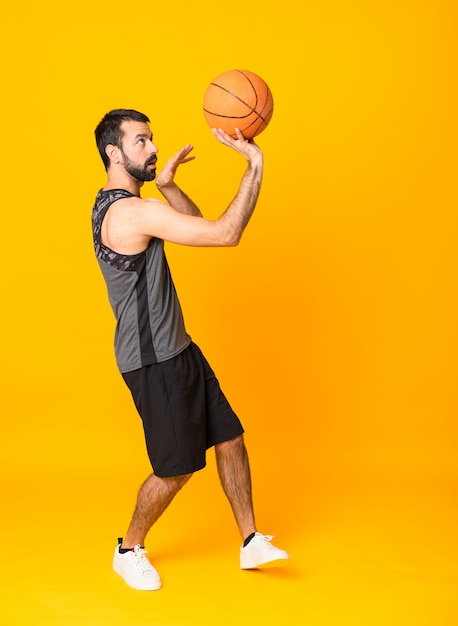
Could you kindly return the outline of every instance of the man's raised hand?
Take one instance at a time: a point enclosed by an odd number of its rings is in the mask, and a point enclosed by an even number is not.
[[[188,156],[193,149],[192,144],[187,144],[168,160],[156,178],[156,185],[160,188],[166,187],[170,185],[174,182],[174,178],[179,165],[189,162],[195,159],[195,156]]]
[[[218,128],[213,128],[212,131],[216,139],[222,144],[232,148],[246,158],[250,163],[258,159],[262,162],[262,153],[260,149],[253,139],[246,140],[239,128],[234,129],[238,138],[233,138],[222,129]]]

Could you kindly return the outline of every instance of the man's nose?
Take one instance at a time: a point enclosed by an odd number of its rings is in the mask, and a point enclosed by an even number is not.
[[[158,149],[155,144],[151,141],[149,141],[148,144],[148,148],[150,153],[153,154],[154,152],[154,154],[158,152]]]

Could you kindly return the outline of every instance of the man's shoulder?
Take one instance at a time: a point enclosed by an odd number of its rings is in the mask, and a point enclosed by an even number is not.
[[[154,207],[164,206],[165,204],[162,200],[155,198],[143,198],[132,195],[130,196],[120,196],[113,199],[112,204],[110,208],[110,212],[115,213],[115,212],[124,213],[129,212],[134,214],[137,213],[141,215],[143,213],[150,210]]]

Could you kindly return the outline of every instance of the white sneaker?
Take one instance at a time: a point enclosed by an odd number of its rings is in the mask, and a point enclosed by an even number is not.
[[[270,543],[274,536],[260,534],[257,531],[246,547],[241,547],[240,552],[240,565],[241,569],[254,569],[264,567],[276,567],[286,565],[289,559],[288,553],[275,547]]]
[[[129,586],[138,590],[157,590],[161,588],[161,581],[158,573],[148,560],[146,556],[147,551],[138,544],[131,550],[123,554],[119,552],[120,544],[116,547],[113,559],[113,568],[116,573],[120,575]]]

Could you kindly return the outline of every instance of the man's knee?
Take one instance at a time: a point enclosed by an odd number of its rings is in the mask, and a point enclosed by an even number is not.
[[[193,473],[188,473],[190,474],[185,474],[173,477],[177,486],[178,489],[181,489],[190,479],[193,475]]]
[[[221,443],[216,445],[215,448],[216,452],[223,453],[235,452],[240,450],[241,451],[245,449],[243,434],[234,438]]]
[[[188,473],[190,474],[185,474],[181,475],[166,477],[160,477],[155,475],[156,480],[160,481],[164,486],[164,488],[168,489],[172,489],[175,491],[179,491],[190,479],[193,475],[193,473]]]

